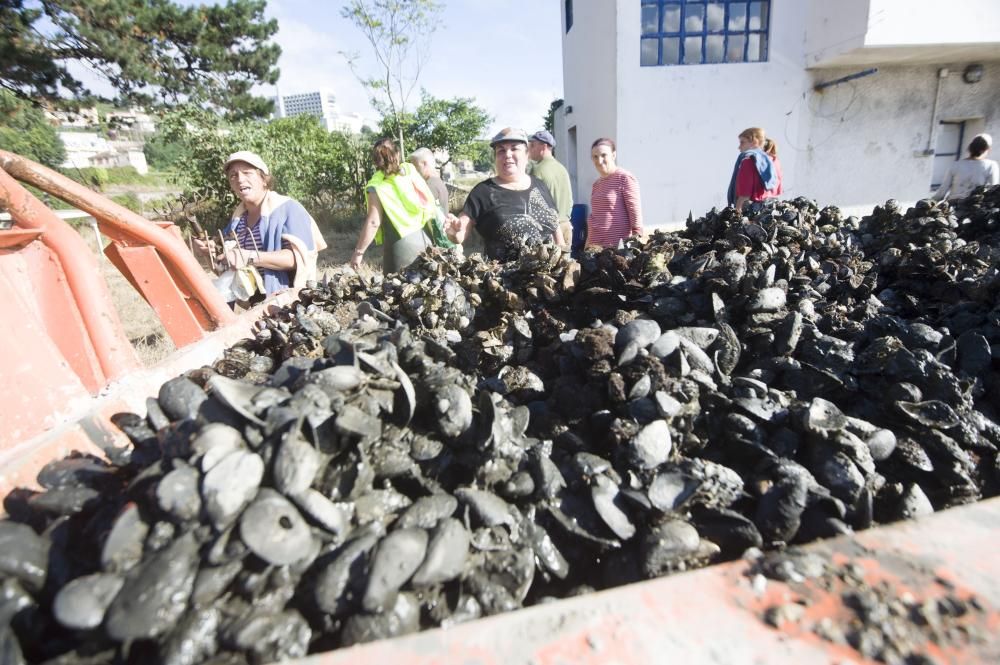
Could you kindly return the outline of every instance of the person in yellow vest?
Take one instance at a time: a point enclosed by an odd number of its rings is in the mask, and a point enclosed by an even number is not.
[[[391,139],[382,138],[375,143],[372,150],[372,158],[377,170],[366,186],[367,214],[349,264],[355,269],[359,267],[366,251],[372,242],[383,245],[383,273],[398,272],[410,264],[432,242],[422,229],[428,220],[435,215],[437,205],[428,186],[412,164],[402,162],[397,147]]]

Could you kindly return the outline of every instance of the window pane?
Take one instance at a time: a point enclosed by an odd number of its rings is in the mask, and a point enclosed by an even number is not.
[[[720,63],[724,61],[724,37],[720,35],[706,37],[706,52],[705,63]]]
[[[675,33],[680,31],[680,25],[681,9],[679,5],[674,4],[670,5],[664,5],[662,8],[663,15],[662,22],[662,28],[663,32],[668,33],[672,32]]]
[[[701,57],[701,53],[702,37],[686,37],[684,40],[684,64],[700,64],[702,60]]]
[[[725,6],[720,3],[711,3],[707,5],[707,28],[709,32],[718,32],[724,30],[725,26]]]
[[[756,33],[748,35],[747,62],[754,62],[762,60],[762,49],[765,43],[764,39],[762,39],[762,35]]]
[[[685,32],[690,33],[702,33],[704,25],[705,5],[701,3],[688,3],[685,8]]]
[[[730,31],[744,31],[746,24],[746,5],[742,3],[731,3],[729,6],[729,25],[728,27]]]
[[[667,65],[672,65],[679,64],[680,60],[679,52],[680,48],[680,38],[662,38],[662,64]]]
[[[654,34],[659,31],[658,20],[658,7],[654,5],[642,6],[641,13],[641,30],[642,34]]]
[[[654,38],[645,38],[641,40],[641,45],[640,66],[653,66],[658,65],[658,39]]]
[[[749,30],[760,30],[766,28],[767,2],[750,2],[749,21]]]
[[[726,56],[726,62],[743,62],[743,54],[745,42],[745,37],[741,35],[730,35],[728,38],[728,46]]]

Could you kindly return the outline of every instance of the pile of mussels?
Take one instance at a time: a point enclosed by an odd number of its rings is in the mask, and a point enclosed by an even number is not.
[[[685,230],[573,259],[553,246],[527,247],[518,261],[500,264],[431,249],[404,273],[371,279],[339,272],[303,290],[299,301],[262,321],[254,337],[234,346],[216,363],[165,383],[143,417],[120,413],[115,420],[134,445],[108,451],[108,461],[81,455],[52,462],[37,477],[44,491],[17,490],[4,500],[8,519],[0,523],[0,659],[7,663],[261,663],[409,633],[739,557],[750,548],[775,549],[915,516],[997,494],[1000,435],[1000,187],[954,205],[924,201],[904,213],[891,200],[860,221],[802,199],[772,203],[749,219],[728,208],[688,222]]]

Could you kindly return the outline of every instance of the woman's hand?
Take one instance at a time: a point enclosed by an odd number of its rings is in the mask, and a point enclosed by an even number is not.
[[[355,250],[352,255],[349,264],[353,270],[357,270],[360,266],[362,262],[364,253],[357,250]]]
[[[444,228],[445,233],[451,241],[457,244],[462,244],[466,236],[468,229],[474,222],[464,213],[460,216],[449,213],[445,221]]]
[[[234,245],[225,248],[222,257],[229,266],[234,269],[238,269],[244,267],[247,263],[247,259],[249,252],[240,248],[239,246]]]
[[[196,252],[197,253],[206,256],[210,254],[214,254],[216,251],[216,246],[214,241],[210,239],[204,239],[196,237],[192,237],[192,244]]]

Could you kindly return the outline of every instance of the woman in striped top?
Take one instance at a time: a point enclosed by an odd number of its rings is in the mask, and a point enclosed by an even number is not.
[[[227,266],[238,267],[254,265],[263,278],[266,295],[290,287],[303,285],[305,281],[316,277],[316,260],[319,251],[327,247],[314,220],[299,202],[271,190],[272,178],[268,166],[259,155],[249,151],[239,151],[230,155],[223,168],[231,189],[239,201],[222,233],[225,239],[236,239],[236,244],[226,248],[220,258]],[[217,251],[214,241],[195,241],[196,248],[202,252]],[[262,298],[251,298],[251,304]]]
[[[616,165],[616,146],[611,138],[600,138],[593,143],[591,154],[593,163],[600,176],[592,187],[591,201],[587,240],[587,245],[613,248],[618,246],[620,241],[629,237],[643,235],[643,225],[639,186],[635,177],[629,172]]]

